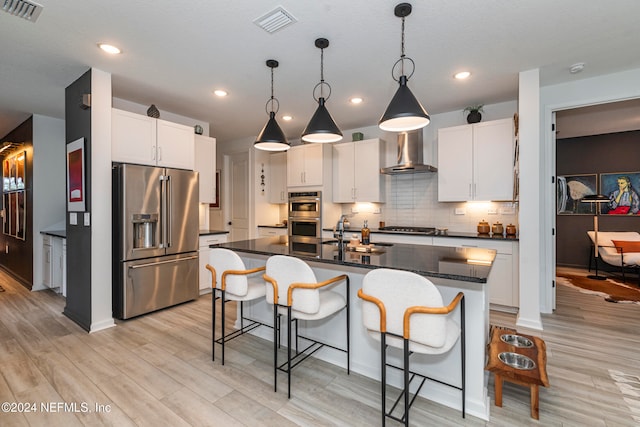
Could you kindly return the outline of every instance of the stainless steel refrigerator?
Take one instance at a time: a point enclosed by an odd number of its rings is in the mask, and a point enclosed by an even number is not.
[[[113,164],[113,314],[115,318],[125,319],[198,298],[199,293],[198,276],[198,240],[199,236],[198,191],[198,173],[192,171],[128,164]]]

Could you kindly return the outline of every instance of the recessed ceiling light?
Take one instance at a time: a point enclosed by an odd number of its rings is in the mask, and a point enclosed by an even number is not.
[[[569,69],[570,73],[575,74],[580,72],[583,71],[584,67],[585,67],[585,63],[576,63],[572,65],[571,65]]]
[[[363,102],[363,98],[359,97],[352,97],[350,100],[351,103],[354,104],[359,104]]]
[[[463,72],[459,72],[454,75],[454,78],[459,79],[465,79],[469,77],[470,77],[471,73],[468,71],[461,71]]]
[[[99,43],[98,45],[100,49],[110,54],[117,54],[121,53],[121,50],[117,47],[109,44],[103,43]]]
[[[293,117],[290,115],[283,115],[282,118],[285,121],[291,121]]]
[[[218,90],[214,90],[214,94],[220,97],[224,97],[228,95],[228,92],[224,90],[220,89],[216,89]]]

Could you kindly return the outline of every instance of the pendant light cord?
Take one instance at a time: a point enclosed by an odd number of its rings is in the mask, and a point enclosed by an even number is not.
[[[320,83],[321,93],[321,97],[324,98],[324,93],[323,89],[324,83],[323,64],[323,56],[324,50],[325,49],[321,48],[321,76]]]
[[[401,75],[404,75],[404,69],[405,49],[405,18],[404,16],[402,17],[401,34]]]
[[[274,70],[272,66],[271,71],[271,101],[270,99],[271,105],[271,111],[274,111]]]

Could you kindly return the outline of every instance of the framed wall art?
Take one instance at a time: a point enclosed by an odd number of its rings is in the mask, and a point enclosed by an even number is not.
[[[85,166],[84,151],[84,138],[80,138],[68,144],[67,145],[67,199],[68,211],[83,212],[86,210]]]
[[[595,214],[594,208],[592,203],[582,203],[581,199],[588,195],[597,194],[597,174],[585,174],[581,175],[566,175],[557,177],[557,214],[562,215],[591,215]]]
[[[621,215],[636,216],[640,215],[640,199],[639,195],[640,185],[640,172],[623,172],[619,173],[614,173],[600,174],[600,183],[601,193],[610,199],[609,203],[601,203],[601,213],[611,215]]]

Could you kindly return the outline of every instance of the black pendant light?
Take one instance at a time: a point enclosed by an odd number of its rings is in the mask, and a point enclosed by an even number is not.
[[[386,131],[397,132],[409,131],[421,128],[429,124],[430,120],[428,113],[408,88],[407,83],[415,70],[415,64],[413,60],[405,56],[404,47],[404,39],[405,17],[411,13],[413,7],[408,3],[400,3],[395,7],[394,12],[395,16],[402,18],[402,27],[401,54],[400,58],[394,65],[392,69],[392,77],[395,67],[400,63],[401,75],[397,80],[399,83],[399,87],[386,110],[379,121],[379,128]],[[405,61],[409,61],[413,68],[409,76],[406,77],[404,67]]]
[[[288,150],[290,146],[282,130],[276,121],[275,116],[279,108],[279,101],[274,97],[273,82],[273,70],[279,65],[278,61],[272,59],[266,60],[266,64],[271,70],[271,97],[265,107],[269,115],[269,119],[257,137],[254,143],[255,148],[268,151],[283,151]]]
[[[307,142],[318,143],[330,143],[342,140],[342,134],[335,122],[326,108],[325,104],[331,94],[331,88],[329,84],[324,81],[323,70],[323,50],[329,46],[329,41],[324,38],[319,38],[315,40],[315,46],[321,49],[321,80],[314,88],[313,94],[314,98],[318,103],[318,108],[307,125],[302,134],[302,140]],[[320,97],[316,99],[315,92],[320,87]],[[324,98],[324,89],[325,85],[328,89],[328,95]]]

